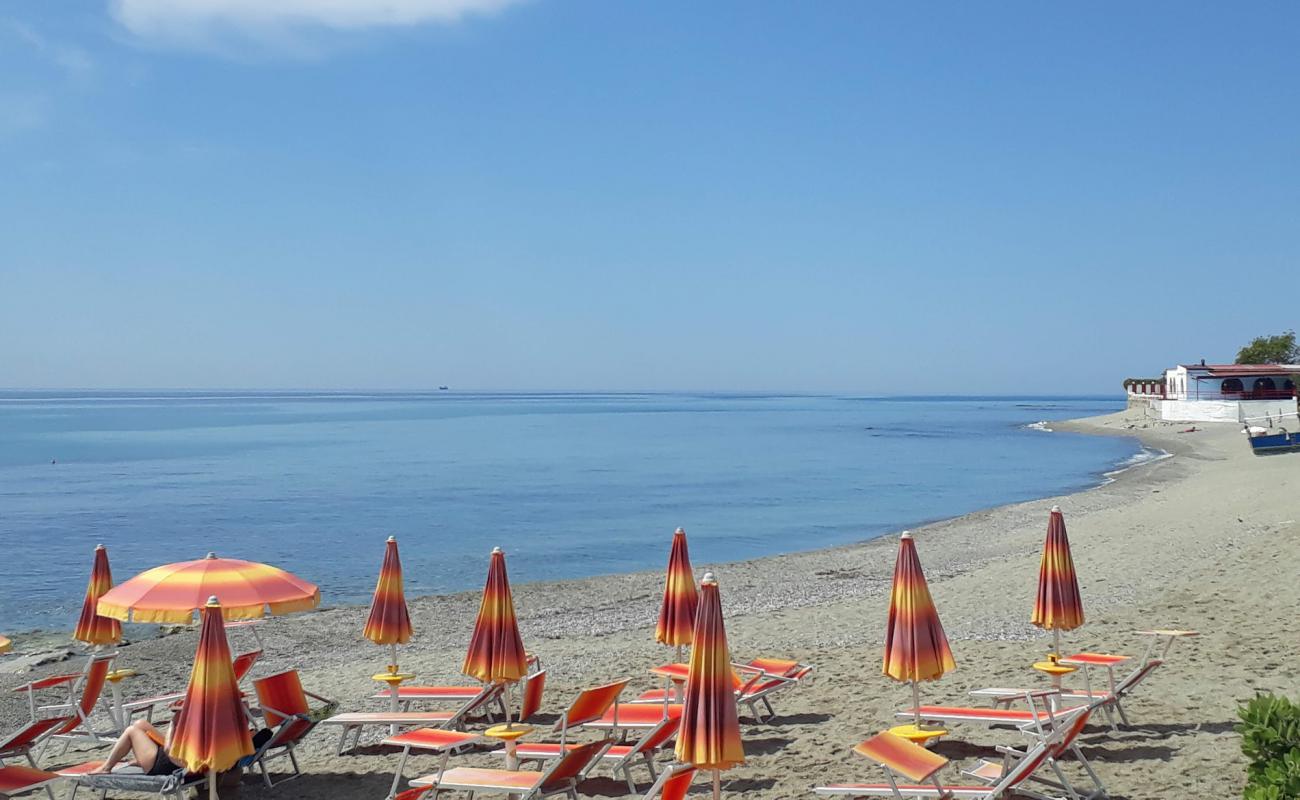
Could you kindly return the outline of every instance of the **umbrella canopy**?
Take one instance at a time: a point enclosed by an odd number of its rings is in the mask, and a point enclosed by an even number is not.
[[[693,628],[698,602],[698,596],[689,558],[685,531],[679,527],[674,534],[668,563],[661,608],[655,632],[656,641],[676,647],[690,644],[693,634]]]
[[[732,670],[717,581],[712,573],[706,573],[700,585],[700,600],[696,614],[681,725],[678,732],[675,753],[679,762],[714,771],[714,794],[718,794],[718,772],[745,762],[737,714]]]
[[[172,722],[173,730],[168,756],[191,772],[220,772],[233,767],[238,760],[254,751],[247,720],[233,667],[223,619],[223,609],[213,596],[202,608],[202,624],[192,672],[181,709]],[[216,779],[209,780],[211,789],[215,789]]]
[[[409,642],[413,632],[408,610],[404,596],[402,571],[396,539],[391,536],[387,540],[385,552],[368,617],[363,632],[366,638],[378,645],[394,645]]]
[[[73,634],[75,639],[94,646],[108,645],[121,641],[121,623],[116,619],[99,615],[97,608],[100,598],[113,587],[110,567],[106,549],[102,543],[95,547],[93,564],[80,615]]]
[[[911,533],[905,532],[901,536],[894,574],[888,615],[882,673],[895,680],[912,682],[937,679],[955,668],[955,661],[927,585]]]
[[[485,683],[512,682],[519,680],[527,673],[526,653],[519,633],[508,578],[504,553],[499,547],[493,549],[478,616],[461,672]]]
[[[222,597],[222,613],[227,620],[258,618],[267,614],[284,614],[314,608],[320,601],[319,589],[313,584],[272,566],[240,560],[219,558],[211,552],[203,559],[161,566],[146,571],[108,591],[99,601],[98,614],[123,621],[182,624],[191,622],[195,613],[204,608],[208,596]]]
[[[1041,559],[1037,595],[1031,620],[1034,625],[1047,630],[1059,631],[1075,629],[1083,624],[1084,616],[1081,597],[1063,515],[1059,507],[1053,507],[1050,512],[1048,528]]]

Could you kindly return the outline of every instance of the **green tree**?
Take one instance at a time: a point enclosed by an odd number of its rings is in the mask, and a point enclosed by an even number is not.
[[[1300,356],[1300,351],[1297,347],[1296,334],[1292,329],[1277,335],[1257,337],[1239,351],[1235,362],[1239,364],[1261,364],[1296,363]]]

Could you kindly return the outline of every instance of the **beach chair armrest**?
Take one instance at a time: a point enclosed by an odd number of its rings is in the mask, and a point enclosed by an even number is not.
[[[65,685],[73,682],[82,676],[79,674],[70,674],[50,676],[12,688],[12,692],[26,692],[55,687]]]

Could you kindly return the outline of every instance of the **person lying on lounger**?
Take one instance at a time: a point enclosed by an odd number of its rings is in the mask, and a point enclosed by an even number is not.
[[[148,721],[138,720],[126,728],[117,741],[104,762],[88,774],[104,774],[112,772],[115,766],[129,754],[133,757],[134,762],[146,775],[155,776],[169,775],[182,768],[169,757],[167,750],[170,745],[171,727],[165,739]]]

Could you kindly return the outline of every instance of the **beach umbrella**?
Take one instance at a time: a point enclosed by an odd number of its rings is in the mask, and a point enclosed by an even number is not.
[[[700,599],[694,622],[694,632],[681,722],[674,751],[678,761],[713,773],[713,792],[715,800],[720,796],[720,772],[744,762],[744,752],[740,734],[733,676],[717,581],[713,573],[706,573],[700,585]]]
[[[656,641],[677,648],[677,659],[681,659],[683,646],[691,642],[698,599],[697,590],[690,563],[685,532],[680,526],[674,533],[669,557],[661,607],[655,633]]]
[[[189,682],[181,708],[172,722],[171,746],[168,755],[188,771],[208,773],[209,798],[216,798],[219,773],[231,768],[242,758],[254,752],[243,702],[233,669],[223,618],[223,608],[216,597],[211,597],[202,608],[199,641]]]
[[[527,674],[527,657],[518,629],[508,577],[504,553],[497,547],[492,551],[488,573],[475,626],[462,667],[462,672],[485,683],[514,683]]]
[[[205,558],[156,567],[140,574],[105,593],[98,602],[98,614],[126,622],[187,624],[205,607],[208,596],[222,597],[222,612],[226,620],[259,618],[268,613],[277,615],[312,609],[320,603],[320,593],[316,585],[270,565],[234,559],[220,558],[209,552]]]
[[[901,535],[892,585],[885,642],[882,673],[894,680],[911,684],[916,725],[920,726],[918,681],[938,679],[955,668],[956,664],[926,582],[912,536],[908,531]]]
[[[1081,597],[1063,515],[1059,507],[1055,506],[1050,511],[1047,533],[1041,557],[1038,588],[1031,621],[1036,626],[1054,633],[1054,655],[1060,657],[1060,631],[1075,629],[1083,624],[1084,616]]]
[[[368,617],[362,635],[377,645],[389,645],[391,654],[390,673],[396,674],[398,670],[396,646],[409,641],[413,632],[408,610],[404,596],[402,572],[396,537],[388,536],[385,552]]]
[[[121,623],[116,619],[98,615],[98,603],[101,597],[113,587],[110,567],[106,547],[100,543],[94,550],[94,559],[80,615],[73,634],[75,639],[96,647],[117,643],[121,638]]]

